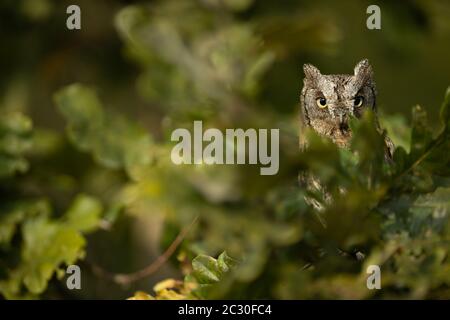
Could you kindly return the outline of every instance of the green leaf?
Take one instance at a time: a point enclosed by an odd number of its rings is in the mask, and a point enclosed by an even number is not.
[[[356,167],[358,174],[362,179],[359,179],[362,183],[369,186],[369,189],[382,179],[384,174],[385,160],[385,156],[384,156],[386,148],[384,137],[377,128],[376,117],[374,113],[370,111],[364,113],[363,118],[358,120],[354,119],[350,122],[351,129],[352,127],[353,137],[351,143],[351,150],[358,155],[358,163]]]
[[[72,265],[84,254],[83,249],[85,244],[85,240],[79,232],[74,229],[57,222],[51,221],[45,217],[37,217],[32,219],[28,219],[22,227],[22,234],[24,241],[21,253],[21,258],[20,265],[16,268],[10,271],[8,279],[0,281],[0,291],[7,299],[14,299],[22,296],[22,286],[25,286],[28,292],[37,295],[43,292],[46,288],[48,282],[57,271],[61,269],[61,264]]]
[[[29,164],[25,157],[25,153],[30,150],[32,143],[31,135],[32,131],[32,124],[30,119],[20,113],[15,112],[13,113],[5,113],[0,119],[0,178],[10,176],[18,172],[22,173],[27,171]]]
[[[192,261],[193,273],[198,282],[202,284],[211,284],[219,281],[221,273],[218,267],[217,260],[211,257],[204,255],[199,255]]]
[[[59,91],[55,96],[55,101],[68,124],[67,128],[69,137],[74,144],[83,151],[91,152],[99,163],[109,168],[125,168],[130,175],[135,167],[146,165],[150,162],[150,153],[151,149],[150,136],[141,128],[133,124],[124,118],[117,115],[112,115],[104,111],[100,101],[93,90],[80,84],[73,84]]]
[[[19,201],[3,203],[0,208],[0,245],[8,245],[10,241],[15,233],[20,223],[22,223],[25,219],[36,216],[48,216],[50,210],[49,206],[47,202],[42,200],[34,201],[27,201]]]
[[[198,255],[192,262],[193,271],[192,274],[199,284],[212,284],[220,281],[223,275],[226,273],[237,264],[237,261],[226,254],[226,252],[224,252],[216,259],[206,255]]]
[[[382,114],[384,115],[380,115],[380,124],[382,128],[386,129],[389,137],[390,137],[397,149],[401,147],[407,151],[409,151],[411,135],[411,129],[407,123],[406,118],[402,115],[398,114],[394,115],[386,115]]]
[[[218,267],[222,274],[227,272],[231,270],[230,269],[237,265],[237,261],[229,256],[227,254],[225,250],[224,252],[219,255],[218,260]]]
[[[77,230],[84,232],[92,231],[98,227],[99,222],[102,211],[102,206],[100,202],[95,198],[85,195],[78,195],[75,199],[72,205],[66,213],[65,217],[67,225]]]
[[[443,125],[446,129],[447,130],[447,134],[450,134],[450,86],[446,91],[443,104],[442,105],[440,112],[440,117]]]
[[[43,218],[28,220],[23,227],[24,243],[24,247],[22,251],[22,272],[23,282],[29,291],[35,294],[39,294],[43,292],[47,285],[47,283],[56,271],[59,270],[61,264],[70,265],[75,263],[77,259],[83,256],[83,248],[85,244],[85,240],[77,230]]]
[[[424,153],[429,144],[432,140],[432,132],[428,123],[426,111],[418,105],[413,108],[413,112],[412,117],[413,119],[411,137],[411,141],[410,154],[412,158],[417,158]]]
[[[11,228],[22,222],[21,229],[23,241],[21,249],[20,263],[9,271],[7,279],[0,281],[0,292],[7,298],[26,298],[30,292],[33,295],[39,295],[47,288],[47,284],[55,274],[59,277],[65,273],[62,265],[71,265],[84,256],[84,248],[86,241],[81,232],[93,231],[98,225],[98,221],[101,211],[101,204],[94,198],[84,195],[78,195],[72,205],[64,216],[59,220],[49,218],[49,209],[39,202],[27,209],[36,211],[34,215],[28,214],[25,220],[24,213],[20,214],[16,213],[12,214],[11,222],[8,227],[0,229],[4,238],[11,237]]]
[[[411,229],[414,234],[424,230],[434,229],[434,231],[439,232],[445,227],[450,215],[450,188],[443,188],[441,187],[432,193],[419,196],[410,209],[412,215],[411,220]]]

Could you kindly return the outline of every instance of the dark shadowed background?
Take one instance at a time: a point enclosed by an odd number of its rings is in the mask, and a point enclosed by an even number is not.
[[[299,95],[303,81],[302,64],[311,62],[324,73],[352,73],[356,63],[366,57],[373,66],[378,92],[378,105],[383,123],[396,144],[408,149],[411,108],[418,104],[427,111],[433,131],[437,131],[439,111],[446,89],[450,84],[450,2],[442,0],[390,1],[290,1],[224,0],[141,1],[97,0],[93,1],[1,0],[0,5],[0,115],[4,128],[18,128],[19,141],[5,133],[0,143],[5,151],[0,160],[0,298],[127,298],[137,290],[151,292],[155,283],[167,278],[181,279],[189,271],[192,258],[201,253],[215,257],[224,250],[247,263],[232,289],[233,297],[256,298],[365,298],[367,293],[329,291],[317,281],[312,292],[286,288],[286,284],[312,280],[294,272],[311,257],[291,258],[294,250],[302,251],[301,239],[308,239],[307,224],[293,225],[290,204],[278,201],[296,181],[297,169],[295,165]],[[168,156],[171,147],[170,134],[174,128],[191,126],[195,119],[204,120],[206,126],[223,129],[257,127],[281,129],[281,170],[277,177],[260,177],[256,167],[215,166],[207,168],[185,167],[173,169]],[[153,263],[198,215],[199,220],[167,262],[147,277],[121,285],[112,279],[112,273],[131,273]],[[53,271],[75,260],[83,268],[82,290],[67,291],[64,280],[58,280]],[[81,30],[68,30],[66,9],[72,3],[81,7]],[[372,3],[381,7],[381,30],[368,30],[366,9]],[[386,297],[394,296],[424,298],[428,285],[411,290],[396,286]],[[353,266],[334,265],[334,260],[317,272],[327,273],[358,270]],[[84,226],[63,224],[70,220],[70,207],[76,212],[74,222],[94,212]],[[278,261],[284,266],[277,270],[267,267],[268,261]],[[72,83],[81,83],[68,91],[59,91]],[[56,248],[51,243],[68,243]],[[87,257],[77,261],[84,251]],[[448,281],[443,290],[448,295]]]

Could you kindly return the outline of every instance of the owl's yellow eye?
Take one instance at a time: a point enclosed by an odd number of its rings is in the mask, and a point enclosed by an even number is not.
[[[355,107],[359,107],[362,106],[363,102],[364,102],[364,98],[362,96],[358,96],[356,97],[355,97],[354,101],[354,105]]]
[[[323,109],[323,108],[327,107],[327,102],[325,98],[317,98],[316,102],[319,108]]]

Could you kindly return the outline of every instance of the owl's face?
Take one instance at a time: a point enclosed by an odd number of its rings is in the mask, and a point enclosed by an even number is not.
[[[312,127],[317,133],[330,137],[337,145],[347,147],[351,137],[351,132],[348,124],[350,117],[360,118],[366,109],[375,110],[376,91],[371,67],[368,60],[363,60],[356,65],[353,75],[322,75],[317,68],[309,64],[304,65],[305,78],[302,93],[302,109],[304,121],[306,125]]]

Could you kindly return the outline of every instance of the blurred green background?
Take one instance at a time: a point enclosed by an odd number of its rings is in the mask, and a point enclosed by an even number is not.
[[[381,1],[377,3],[382,9],[382,30],[370,30],[366,29],[366,9],[371,1],[345,1],[341,3],[330,1],[241,1],[228,1],[237,8],[231,12],[216,1],[198,1],[198,7],[212,8],[210,19],[219,24],[231,14],[237,23],[251,23],[263,39],[263,46],[277,55],[263,81],[262,96],[266,101],[286,113],[295,114],[302,77],[301,65],[306,62],[314,63],[325,73],[349,73],[358,61],[365,57],[369,59],[374,67],[379,93],[380,108],[387,113],[409,113],[410,106],[417,104],[424,106],[434,115],[448,81],[449,68],[448,59],[450,54],[448,14],[450,10],[446,1]],[[70,31],[65,28],[66,9],[70,2],[38,0],[10,1],[6,0],[1,3],[2,69],[1,87],[4,107],[28,109],[37,124],[60,127],[61,120],[57,117],[50,102],[52,93],[63,85],[77,81],[94,85],[100,89],[111,104],[125,112],[147,116],[150,102],[141,102],[135,93],[135,80],[139,73],[138,68],[127,58],[114,23],[115,16],[121,8],[132,3],[158,5],[158,1],[76,1],[82,10],[82,31]],[[191,22],[188,17],[195,14],[195,9],[183,5],[181,0],[179,7],[167,20],[183,24],[185,29],[194,28],[190,24],[201,23],[193,17]]]
[[[224,249],[237,256],[250,247],[248,270],[242,272],[242,280],[252,283],[265,269],[264,280],[245,289],[237,288],[238,297],[300,298],[309,296],[303,292],[286,294],[270,288],[277,277],[264,267],[271,246],[296,243],[302,232],[285,223],[286,213],[264,222],[254,223],[261,215],[273,217],[266,204],[277,207],[277,198],[296,181],[297,169],[290,161],[295,158],[299,112],[298,103],[303,78],[302,65],[307,62],[316,65],[324,74],[353,72],[354,64],[367,57],[373,66],[378,92],[378,107],[389,133],[397,144],[407,145],[411,107],[419,103],[427,112],[433,123],[437,121],[443,94],[450,83],[450,2],[442,0],[376,1],[381,9],[381,30],[368,30],[366,9],[373,1],[297,1],[217,0],[143,1],[97,0],[93,1],[1,0],[0,5],[0,116],[21,112],[31,119],[34,131],[32,144],[26,156],[30,162],[29,171],[3,178],[0,195],[6,217],[11,200],[44,198],[50,204],[53,218],[62,216],[78,193],[89,194],[102,204],[102,227],[87,235],[87,258],[79,262],[83,272],[83,290],[71,291],[64,288],[64,283],[54,278],[40,295],[45,298],[126,298],[138,289],[150,292],[155,283],[168,277],[181,278],[184,265],[196,254],[205,253],[216,257]],[[174,173],[166,153],[171,148],[170,135],[173,128],[191,126],[194,119],[204,120],[208,126],[223,128],[255,127],[280,128],[282,132],[281,171],[277,177],[258,177],[258,168],[177,168]],[[87,126],[72,109],[58,106],[54,99],[55,93],[71,83],[81,83],[95,90],[104,108],[104,122],[98,127],[91,127],[85,143],[78,130]],[[97,273],[129,273],[144,267],[156,259],[173,240],[183,226],[188,225],[197,214],[201,217],[194,231],[190,232],[185,242],[162,268],[150,276],[124,287]],[[19,263],[21,237],[16,229],[0,251],[0,267],[4,274]],[[80,5],[82,30],[66,29],[66,8],[71,4]],[[93,101],[86,91],[75,87],[73,94],[88,105]],[[121,157],[122,152],[137,152],[132,159]],[[75,129],[66,137],[67,122]],[[65,96],[61,93],[59,105],[64,105]],[[277,229],[276,235],[270,236],[269,228]],[[18,228],[19,220],[7,226]],[[221,227],[233,220],[233,227]],[[250,297],[244,290],[256,292]],[[96,265],[104,271],[95,272]],[[131,147],[139,139],[140,145]]]

